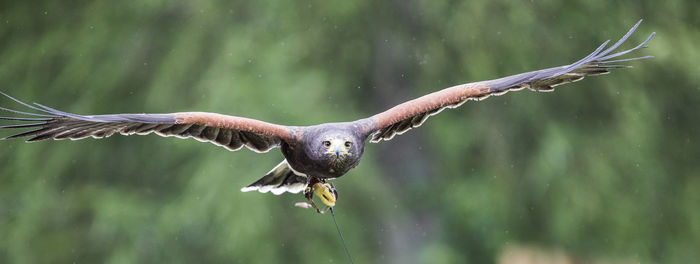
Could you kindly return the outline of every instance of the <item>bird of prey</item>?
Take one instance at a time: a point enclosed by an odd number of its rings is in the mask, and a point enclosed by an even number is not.
[[[403,103],[370,117],[350,122],[328,123],[310,126],[285,126],[242,117],[203,112],[184,112],[161,114],[127,114],[79,115],[61,111],[36,103],[32,105],[22,102],[3,93],[6,97],[36,112],[24,112],[2,107],[0,109],[23,116],[0,117],[0,119],[27,123],[4,125],[0,129],[12,129],[31,128],[31,130],[9,136],[4,139],[27,137],[28,142],[50,139],[60,140],[64,139],[103,138],[118,133],[122,135],[145,135],[153,132],[161,136],[173,136],[181,138],[193,138],[203,142],[210,142],[232,151],[238,150],[244,147],[260,153],[279,147],[284,157],[283,161],[258,180],[240,190],[244,192],[250,191],[269,192],[278,195],[285,192],[296,193],[302,192],[309,203],[302,203],[321,213],[335,205],[337,194],[335,187],[327,180],[341,177],[360,162],[366,141],[377,143],[388,140],[424,123],[427,118],[449,108],[455,108],[470,100],[481,100],[491,96],[524,89],[542,92],[552,92],[555,86],[579,80],[589,75],[606,74],[612,69],[629,67],[618,63],[648,58],[652,56],[625,58],[618,57],[646,46],[655,33],[651,33],[643,42],[628,50],[614,52],[639,26],[641,19],[617,42],[607,48],[608,40],[584,58],[567,65],[528,72],[491,80],[462,84],[440,90]],[[313,202],[314,193],[327,206],[321,211]]]

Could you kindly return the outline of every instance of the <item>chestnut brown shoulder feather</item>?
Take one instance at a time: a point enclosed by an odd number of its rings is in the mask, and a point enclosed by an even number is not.
[[[2,110],[26,116],[24,117],[0,117],[0,119],[24,122],[28,123],[0,126],[0,129],[32,128],[32,130],[9,136],[3,139],[28,137],[28,142],[50,139],[60,140],[65,139],[77,140],[89,137],[98,138],[108,137],[116,133],[124,135],[144,135],[152,133],[162,136],[173,136],[181,138],[193,138],[203,142],[210,142],[233,151],[245,147],[257,152],[266,152],[280,145],[281,141],[290,139],[292,128],[247,118],[204,112],[188,112],[161,114],[120,114],[98,115],[78,115],[64,112],[36,103],[32,105],[20,101],[0,92],[7,97],[37,112],[33,113],[14,110],[0,107]]]
[[[650,56],[622,59],[613,59],[633,51],[645,47],[646,43],[656,34],[652,32],[645,41],[630,49],[614,53],[611,53],[628,39],[643,20],[639,20],[619,41],[608,48],[604,49],[610,41],[605,42],[589,55],[578,61],[567,65],[523,73],[493,80],[458,85],[435,92],[401,104],[369,118],[370,123],[363,119],[362,122],[372,124],[369,128],[369,132],[373,133],[370,141],[375,143],[392,138],[422,124],[427,118],[440,112],[445,109],[458,107],[469,100],[481,100],[493,95],[501,95],[507,92],[520,90],[527,88],[534,91],[547,92],[553,91],[555,86],[579,80],[586,76],[604,74],[615,68],[627,68],[631,66],[614,64],[628,61],[651,58]]]

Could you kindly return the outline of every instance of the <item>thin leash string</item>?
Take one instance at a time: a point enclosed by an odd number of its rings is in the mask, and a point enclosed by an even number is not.
[[[353,258],[352,258],[350,253],[347,247],[346,243],[340,230],[335,217],[333,207],[330,207],[330,210],[335,226],[338,233],[342,242],[344,249],[350,261],[350,263],[354,264]]]

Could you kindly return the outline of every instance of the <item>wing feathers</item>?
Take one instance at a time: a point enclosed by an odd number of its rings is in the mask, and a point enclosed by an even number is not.
[[[606,74],[612,69],[631,67],[624,65],[613,65],[617,63],[652,58],[648,56],[610,60],[642,48],[654,37],[655,33],[651,33],[643,42],[630,49],[610,54],[628,39],[643,20],[640,20],[619,40],[606,49],[610,41],[606,41],[585,57],[571,64],[552,68],[518,74],[493,80],[459,85],[445,89],[401,104],[386,111],[370,117],[373,125],[369,130],[374,132],[370,142],[378,142],[391,139],[394,135],[404,133],[412,128],[420,126],[428,117],[434,115],[447,108],[455,108],[469,100],[482,100],[494,95],[498,96],[511,91],[521,90],[527,88],[534,91],[545,92],[552,92],[556,86],[580,80],[586,76]]]
[[[10,117],[4,117],[0,116],[0,120],[4,120],[19,121],[47,121],[52,120],[49,118],[28,118]],[[2,109],[1,107],[0,109]]]
[[[5,139],[29,137],[28,141],[38,141],[48,139],[60,140],[65,139],[77,140],[89,137],[98,138],[108,137],[116,133],[123,135],[146,135],[154,132],[161,136],[175,136],[181,138],[187,138],[191,137],[203,142],[210,142],[231,150],[237,150],[244,146],[257,152],[266,152],[273,148],[278,147],[282,140],[290,138],[290,130],[286,127],[246,118],[210,113],[195,112],[164,114],[124,114],[84,116],[65,112],[36,103],[32,105],[20,101],[4,93],[0,93],[11,100],[39,113],[29,113],[0,107],[0,110],[16,114],[35,117],[0,117],[0,120],[27,122],[23,124],[12,124],[0,126],[0,130],[11,129],[35,128],[29,131],[19,133],[3,138]]]
[[[0,129],[9,128],[21,128],[34,127],[43,125],[45,123],[33,123],[29,124],[24,124],[12,125],[0,126]]]
[[[304,190],[308,184],[309,179],[306,175],[295,172],[288,164],[286,160],[283,161],[261,178],[253,183],[241,189],[242,192],[257,191],[264,193],[271,192],[276,195],[279,195],[285,192],[298,193]]]
[[[220,131],[215,140],[215,141],[223,146],[227,146],[231,143],[232,135],[232,131],[227,129],[226,129]]]

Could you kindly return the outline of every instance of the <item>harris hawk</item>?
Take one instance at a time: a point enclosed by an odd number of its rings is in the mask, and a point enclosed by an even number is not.
[[[36,112],[27,112],[1,107],[2,110],[23,116],[1,117],[0,119],[27,123],[3,125],[0,130],[30,128],[30,130],[9,136],[3,139],[24,138],[29,142],[51,139],[59,140],[63,139],[104,138],[117,133],[123,135],[144,135],[152,133],[162,136],[173,136],[181,138],[193,138],[202,142],[210,142],[232,151],[245,147],[251,150],[262,153],[280,147],[284,160],[258,180],[240,190],[244,192],[250,191],[269,192],[278,195],[285,192],[296,193],[302,192],[309,203],[301,203],[315,208],[320,213],[335,205],[337,194],[335,187],[326,180],[341,177],[360,162],[366,141],[377,143],[388,140],[424,123],[427,118],[449,108],[455,108],[470,100],[481,100],[493,95],[501,95],[507,92],[525,89],[542,92],[552,92],[555,86],[580,80],[586,76],[609,73],[611,69],[631,67],[615,63],[651,58],[647,56],[620,59],[620,57],[645,46],[656,33],[651,33],[643,42],[630,49],[614,52],[639,26],[641,19],[617,42],[607,48],[608,40],[584,58],[567,65],[528,72],[491,80],[462,84],[440,90],[403,103],[370,117],[350,122],[328,123],[310,126],[285,126],[242,117],[203,112],[183,112],[163,114],[129,114],[79,115],[61,111],[38,103],[28,104],[0,92],[8,98]],[[322,211],[315,205],[312,198],[315,193],[326,206]]]

